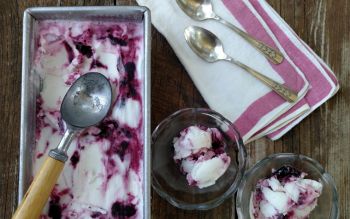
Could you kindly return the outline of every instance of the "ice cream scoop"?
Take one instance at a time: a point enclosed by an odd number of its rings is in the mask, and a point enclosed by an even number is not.
[[[76,134],[83,129],[98,123],[106,116],[110,108],[112,100],[112,95],[111,86],[106,77],[99,73],[93,72],[89,72],[77,79],[67,92],[62,102],[60,110],[62,118],[65,123],[67,128],[60,143],[57,147],[49,152],[49,156],[34,179],[23,199],[12,218],[15,219],[39,218],[39,217],[60,174],[68,157],[67,152],[69,146]]]

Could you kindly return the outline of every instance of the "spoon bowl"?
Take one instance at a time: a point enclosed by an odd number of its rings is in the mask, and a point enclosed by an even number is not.
[[[214,13],[212,5],[210,0],[176,0],[180,8],[190,17],[195,20],[200,21],[213,18],[216,17],[215,13]]]
[[[207,30],[206,29],[194,26],[191,26],[186,28],[184,33],[185,37],[186,40],[191,49],[199,56],[205,60],[209,62],[215,62],[219,60],[225,59],[227,57],[225,53],[224,54],[223,46],[221,42],[214,34]]]

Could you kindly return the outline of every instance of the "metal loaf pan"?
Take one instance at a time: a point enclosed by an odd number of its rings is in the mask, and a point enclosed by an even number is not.
[[[144,181],[143,186],[144,195],[143,199],[144,207],[144,218],[150,218],[151,199],[150,186],[150,115],[150,62],[151,40],[150,42],[151,33],[150,12],[146,7],[134,6],[108,6],[106,7],[53,7],[31,8],[27,9],[24,13],[23,28],[22,68],[21,113],[20,144],[20,155],[18,201],[20,202],[31,181],[32,165],[32,149],[35,143],[35,128],[36,106],[36,96],[38,95],[40,86],[40,78],[31,71],[31,63],[33,59],[35,41],[34,43],[35,21],[50,19],[85,20],[112,21],[129,21],[142,22],[144,29],[144,57],[142,69],[143,73],[143,95],[144,99],[143,104],[143,121],[144,127],[143,131],[144,141],[144,164],[143,177]]]

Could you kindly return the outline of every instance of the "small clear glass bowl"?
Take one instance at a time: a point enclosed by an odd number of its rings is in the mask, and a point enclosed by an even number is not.
[[[152,185],[156,192],[174,206],[182,209],[191,210],[205,210],[213,208],[221,204],[224,200],[232,195],[237,189],[245,170],[246,158],[246,153],[245,148],[239,134],[230,122],[221,115],[209,109],[197,108],[188,108],[176,112],[161,122],[152,134]],[[174,154],[173,139],[179,135],[180,131],[192,125],[198,125],[213,128],[217,128],[223,136],[226,144],[225,151],[231,158],[231,162],[226,172],[218,179],[214,185],[200,189],[195,186],[189,186],[185,175],[181,173],[178,164],[176,164],[173,158]]]
[[[272,174],[272,169],[276,170],[285,165],[289,165],[294,167],[299,170],[308,174],[305,178],[316,180],[322,183],[323,187],[321,195],[317,201],[317,206],[311,213],[309,219],[315,219],[326,218],[335,219],[339,218],[338,196],[335,184],[332,177],[324,169],[318,162],[313,159],[306,156],[290,153],[280,153],[271,155],[258,162],[256,165],[246,172],[238,189],[237,193],[236,206],[238,217],[240,219],[250,219],[250,201],[251,195],[254,190],[258,180],[268,177]]]

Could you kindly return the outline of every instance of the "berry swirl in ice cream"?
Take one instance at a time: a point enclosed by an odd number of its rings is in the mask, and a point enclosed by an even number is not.
[[[223,175],[229,166],[231,160],[225,151],[225,143],[222,135],[218,129],[214,128],[209,128],[201,126],[191,126],[179,132],[181,134],[173,139],[175,153],[174,158],[175,162],[179,164],[181,172],[185,174],[189,185],[203,188],[214,185],[217,179]]]
[[[273,172],[269,178],[259,180],[251,197],[250,208],[251,219],[304,219],[308,218],[312,210],[316,207],[318,198],[321,194],[322,190],[322,184],[317,181],[304,178],[308,175],[290,166],[284,166]]]
[[[34,54],[32,69],[41,80],[40,91],[37,97],[36,112],[36,137],[35,146],[32,150],[35,155],[33,158],[34,176],[50,149],[56,147],[64,131],[64,126],[61,120],[59,111],[62,99],[71,84],[81,75],[87,72],[99,72],[105,75],[110,81],[114,95],[111,111],[104,121],[98,125],[87,129],[74,140],[68,152],[70,157],[52,193],[48,204],[45,208],[41,218],[97,218],[101,219],[114,218],[142,218],[143,214],[143,124],[143,77],[142,73],[144,39],[142,23],[133,22],[109,22],[58,20],[50,20],[36,22]]]

